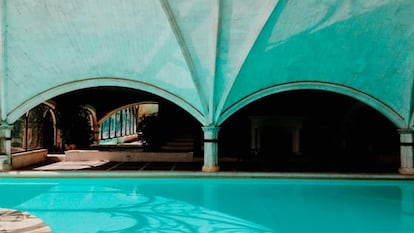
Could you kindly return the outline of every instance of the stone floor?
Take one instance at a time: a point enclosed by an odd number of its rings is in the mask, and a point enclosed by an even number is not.
[[[301,160],[279,161],[245,159],[227,158],[220,158],[219,163],[220,171],[231,172],[317,172],[328,173],[332,172],[347,173],[393,173],[398,174],[398,167],[381,166],[377,165],[368,166],[365,164],[356,164],[320,162]],[[72,171],[81,170],[116,171],[201,171],[203,164],[202,158],[195,158],[191,161],[173,162],[124,162],[102,161],[65,161],[61,158],[59,159],[52,159],[46,163],[24,168],[19,170],[54,171]]]

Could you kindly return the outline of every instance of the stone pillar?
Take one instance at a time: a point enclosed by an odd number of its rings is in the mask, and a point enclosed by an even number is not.
[[[400,155],[401,165],[399,171],[401,174],[410,175],[414,175],[414,164],[413,157],[414,153],[413,146],[413,129],[401,129],[399,130],[400,136]]]
[[[296,155],[300,155],[300,129],[299,127],[295,127],[293,128],[292,129],[292,153]]]
[[[10,125],[6,123],[2,123],[1,125],[0,123],[0,171],[7,171],[11,169],[11,135],[12,125]]]
[[[202,168],[203,173],[204,172],[217,172],[219,171],[218,160],[218,133],[220,128],[216,126],[209,126],[205,127],[202,127],[204,134],[204,164]]]

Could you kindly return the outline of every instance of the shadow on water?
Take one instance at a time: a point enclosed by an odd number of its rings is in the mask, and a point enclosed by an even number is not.
[[[259,224],[200,205],[199,201],[195,202],[180,198],[175,199],[170,195],[163,196],[157,195],[151,195],[149,191],[157,185],[121,185],[114,183],[110,185],[85,185],[81,179],[69,185],[59,185],[45,193],[39,193],[21,201],[15,208],[31,212],[42,219],[52,228],[53,232],[61,233],[80,232],[117,232],[121,233],[134,232],[271,232],[268,228]],[[36,187],[27,185],[27,190]]]
[[[11,182],[2,184],[6,192],[0,193],[0,200],[14,199],[12,197],[23,195],[8,204],[14,208],[32,213],[43,220],[55,233],[90,232],[117,232],[121,233],[138,232],[307,232],[311,229],[317,232],[353,232],[357,230],[367,232],[378,232],[399,229],[403,232],[414,228],[412,221],[411,209],[414,190],[411,181],[315,180],[233,179],[130,179],[52,179],[47,181],[57,183],[53,186],[38,179],[24,185],[16,185]],[[18,191],[18,195],[13,191]]]

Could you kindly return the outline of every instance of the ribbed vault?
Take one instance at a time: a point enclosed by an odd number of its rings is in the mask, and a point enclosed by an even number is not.
[[[243,106],[242,102],[259,92],[288,83],[330,83],[340,89],[338,93],[352,96],[354,91],[367,96],[368,104],[384,114],[400,127],[411,127],[414,62],[414,26],[412,22],[414,2],[410,0],[344,1],[230,0],[143,0],[138,2],[133,0],[114,1],[108,0],[34,1],[14,0],[2,2],[2,64],[0,107],[2,119],[11,123],[27,110],[46,100],[72,90],[57,87],[91,87],[91,82],[84,82],[93,78],[115,80],[119,77],[119,85],[150,92],[156,95],[174,100],[204,125],[212,125],[222,122],[228,117],[227,113],[237,111],[233,106]],[[114,81],[109,84],[115,87],[118,82]]]

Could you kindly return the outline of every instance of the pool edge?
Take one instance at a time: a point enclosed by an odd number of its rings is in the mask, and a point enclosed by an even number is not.
[[[379,174],[357,173],[350,174],[334,173],[294,173],[288,172],[284,173],[250,172],[219,172],[215,173],[193,172],[170,172],[158,171],[142,172],[122,171],[110,172],[72,171],[12,171],[8,172],[0,172],[0,178],[259,178],[282,179],[345,179],[368,180],[414,180],[414,176],[397,174]]]

